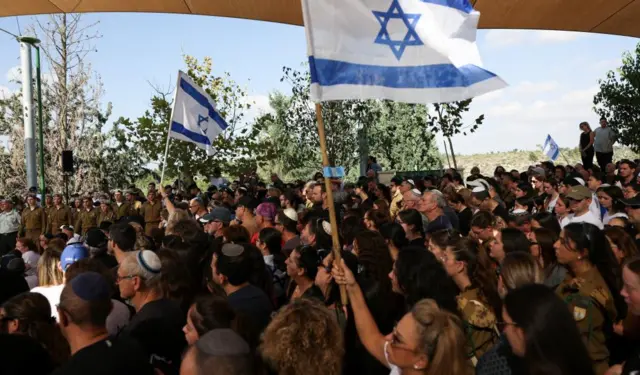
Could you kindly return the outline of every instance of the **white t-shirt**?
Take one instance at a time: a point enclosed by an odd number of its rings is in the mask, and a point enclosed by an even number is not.
[[[30,276],[25,276],[25,279],[28,285],[29,289],[32,289],[38,286],[38,276],[36,275],[32,275]]]
[[[570,223],[574,215],[573,214],[569,214],[560,220],[560,224],[561,228],[563,228]]]
[[[389,357],[387,349],[388,349],[389,341],[385,341],[384,348],[384,352],[385,358],[387,362],[388,367],[391,369],[390,375],[401,375],[402,373],[400,368],[394,365],[389,362]]]
[[[30,250],[22,254],[22,258],[24,262],[26,267],[25,274],[27,276],[32,276],[37,275],[37,269],[38,261],[40,258],[40,254]]]
[[[59,285],[51,286],[43,286],[34,288],[30,291],[34,293],[39,293],[45,296],[49,302],[51,307],[52,312],[52,316],[58,320],[58,315],[57,306],[60,301],[60,296],[64,287],[64,283]]]
[[[621,212],[611,215],[607,212],[606,211],[603,217],[603,224],[606,225],[611,221],[611,219],[619,217],[628,219],[628,215],[625,213]]]
[[[601,229],[605,228],[601,220],[597,217],[590,211],[588,211],[588,212],[580,216],[575,215],[570,219],[570,223],[580,223],[584,222],[592,224],[596,226],[600,229]]]
[[[559,196],[558,194],[558,196],[550,201],[547,208],[547,212],[552,213],[554,212],[554,209],[557,203]]]

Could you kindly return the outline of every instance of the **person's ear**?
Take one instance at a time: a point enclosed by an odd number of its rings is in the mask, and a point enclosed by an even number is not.
[[[135,291],[139,291],[142,287],[142,278],[138,276],[134,276],[132,279],[133,285]]]
[[[457,261],[455,262],[456,272],[459,273],[465,272],[466,267],[467,269],[467,265],[465,262],[461,261]]]
[[[69,317],[66,312],[58,307],[57,306],[58,316],[58,323],[60,327],[66,327],[69,325],[70,321]]]

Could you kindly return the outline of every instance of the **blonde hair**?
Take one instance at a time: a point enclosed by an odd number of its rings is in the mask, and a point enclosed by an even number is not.
[[[430,299],[423,299],[415,304],[411,311],[412,315],[416,322],[416,329],[417,335],[420,339],[416,349],[428,355],[428,362],[427,373],[442,375],[468,375],[473,374],[473,368],[467,357],[466,348],[466,339],[462,329],[461,320],[456,316],[444,310],[439,309],[436,302]]]
[[[50,242],[48,249],[47,248],[39,259],[37,267],[38,281],[40,286],[54,286],[63,284],[63,274],[58,265],[64,244],[63,240],[55,239]],[[58,242],[62,243],[62,247],[60,247]]]
[[[171,213],[170,213],[167,220],[167,224],[165,230],[165,235],[176,235],[175,229],[175,225],[183,220],[191,219],[189,212],[185,210],[180,209],[176,209]]]
[[[260,349],[263,358],[281,375],[339,375],[342,371],[342,361],[344,354],[343,334],[334,315],[323,305],[316,300],[301,298],[286,305],[276,314],[264,332]]]
[[[515,251],[517,252],[508,253],[502,263],[501,270],[501,275],[503,283],[506,289],[510,291],[527,284],[542,284],[544,280],[544,274],[542,269],[539,264],[530,253],[522,251]]]

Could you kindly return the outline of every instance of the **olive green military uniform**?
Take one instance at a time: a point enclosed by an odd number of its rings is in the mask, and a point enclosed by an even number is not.
[[[121,219],[122,217],[131,216],[131,207],[130,203],[126,202],[123,202],[119,207],[117,203],[113,203],[113,210],[115,214],[115,219],[116,221]]]
[[[47,217],[47,232],[55,235],[60,233],[60,227],[64,225],[69,225],[73,224],[71,211],[66,205],[61,205],[59,208],[55,207],[50,208]]]
[[[99,210],[97,221],[97,225],[99,226],[102,222],[109,222],[114,223],[115,221],[116,215],[113,210],[108,210],[106,213],[101,210]]]
[[[44,233],[46,226],[46,217],[44,209],[40,207],[37,207],[33,210],[28,207],[23,210],[22,216],[22,226],[20,232],[24,234],[24,238],[25,237],[33,241],[37,245],[39,246],[39,239],[40,235]]]
[[[77,234],[83,235],[91,228],[97,227],[98,223],[98,212],[94,209],[89,210],[83,209],[79,213],[76,220],[76,224],[74,229]]]
[[[465,290],[456,297],[458,308],[464,321],[465,333],[467,339],[468,355],[475,367],[475,365],[478,359],[498,341],[498,332],[496,326],[497,320],[492,308],[480,297],[480,291],[476,288]]]
[[[161,218],[162,204],[154,201],[153,204],[148,201],[141,205],[140,214],[144,219],[145,223],[145,235],[151,235],[152,228],[158,228]]]
[[[556,292],[567,304],[582,336],[594,365],[594,369],[597,375],[603,375],[608,369],[609,352],[605,343],[604,325],[616,321],[617,313],[610,290],[596,267],[592,267],[591,269],[576,277],[568,274],[564,281],[557,287]]]

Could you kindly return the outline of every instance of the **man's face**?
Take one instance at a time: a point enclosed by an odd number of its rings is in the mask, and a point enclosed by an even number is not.
[[[55,196],[53,199],[55,205],[57,206],[62,204],[62,198],[59,196]]]
[[[90,199],[84,199],[83,202],[84,208],[88,210],[92,208],[93,207],[92,202]]]
[[[197,202],[192,200],[189,205],[189,209],[192,214],[194,215],[198,212],[199,208],[199,206]]]
[[[155,199],[156,198],[155,191],[150,191],[152,192],[149,192],[147,197],[150,202],[153,202]]]
[[[8,206],[6,202],[7,201],[4,201],[0,202],[0,210],[4,211],[8,211]]]
[[[244,213],[246,209],[244,206],[238,206],[236,209],[235,214],[236,218],[241,219],[242,219]]]
[[[117,202],[121,202],[122,200],[122,193],[120,192],[116,192],[114,196],[114,197]]]
[[[205,224],[204,228],[206,233],[210,235],[214,235],[216,232],[222,228],[222,223],[219,221],[215,221],[215,220]]]
[[[29,197],[27,200],[28,205],[32,207],[36,205],[36,199],[32,197]]]
[[[127,201],[133,201],[133,195],[130,193],[126,193],[126,197]]]
[[[486,228],[482,228],[474,226],[471,229],[476,238],[477,238],[483,241],[488,241],[492,236],[492,228],[490,227]]]
[[[300,236],[301,240],[302,243],[306,245],[312,245],[315,241],[315,235],[312,235],[310,229],[311,223],[308,223],[303,229]]]
[[[588,210],[591,199],[585,199],[579,200],[569,199],[570,203],[570,207],[573,212],[577,214],[583,214]]]
[[[600,186],[602,184],[601,181],[596,178],[592,176],[590,176],[587,183],[588,184],[588,188],[592,191],[596,191]]]
[[[413,195],[410,191],[408,191],[403,194],[403,207],[407,209],[415,209],[417,204],[418,200],[415,199]]]
[[[135,290],[135,283],[134,279],[138,276],[126,275],[120,267],[117,271],[117,282],[121,298],[126,300],[130,299],[135,296],[136,291]]]
[[[636,208],[628,206],[626,208],[627,215],[628,215],[630,220],[633,224],[637,226],[640,225],[640,208]]]
[[[605,127],[607,126],[607,122],[606,119],[601,119],[600,121],[600,125],[601,127]]]
[[[320,204],[323,203],[322,187],[320,186],[316,186],[313,188],[312,195],[312,202],[316,204]]]
[[[614,175],[615,173],[615,168],[616,170],[615,164],[611,163],[610,163],[606,165],[605,169],[607,174],[610,175]]]
[[[634,170],[630,168],[629,164],[625,163],[621,163],[619,167],[619,175],[624,178],[628,178],[633,172]]]
[[[398,188],[398,187],[395,182],[391,182],[390,185],[390,189],[392,194],[396,194],[395,193]]]
[[[148,186],[148,191],[155,191],[156,187],[154,186],[156,185],[150,184]]]
[[[406,192],[410,191],[413,187],[407,181],[403,181],[400,186],[400,190],[403,194]]]
[[[417,210],[422,213],[427,213],[432,211],[435,207],[435,205],[433,201],[433,198],[431,193],[425,193],[418,202],[417,205]]]
[[[217,271],[217,261],[218,255],[214,254],[211,261],[212,279],[217,285],[221,285],[225,282],[224,281],[223,277]]]
[[[165,192],[167,195],[171,195],[172,193],[172,187],[168,186],[166,187],[165,188]]]
[[[100,207],[102,212],[106,213],[107,212],[109,207],[108,204],[104,203],[101,203]]]
[[[53,202],[53,198],[48,196],[45,199],[45,203],[47,206],[51,206]]]

